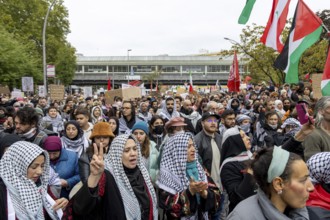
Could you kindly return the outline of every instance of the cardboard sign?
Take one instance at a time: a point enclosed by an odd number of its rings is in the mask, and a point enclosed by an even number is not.
[[[320,98],[322,97],[321,88],[322,75],[323,75],[322,73],[318,74],[320,73],[315,73],[311,74],[312,83],[313,93],[313,97],[316,98]]]
[[[59,85],[51,84],[50,86],[49,84],[50,98],[53,100],[62,100],[64,99],[65,91],[64,85]]]
[[[8,86],[0,86],[0,94],[10,94],[10,90],[9,90]]]
[[[124,100],[128,100],[136,98],[140,98],[141,96],[141,89],[138,87],[132,87],[130,88],[122,89],[118,89],[107,91],[105,93],[106,104],[108,104],[112,105],[114,102],[114,98],[115,96],[120,97]]]

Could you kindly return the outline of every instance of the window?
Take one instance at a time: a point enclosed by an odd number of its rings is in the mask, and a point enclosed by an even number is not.
[[[127,73],[128,71],[128,66],[114,66],[114,72],[120,72]]]
[[[148,73],[152,72],[156,70],[156,66],[133,66],[133,71],[136,72],[144,73]]]
[[[169,66],[165,65],[163,66],[159,66],[159,68],[162,72],[173,73],[179,73],[180,71],[180,66]]]
[[[205,72],[205,66],[193,65],[189,66],[182,66],[182,71],[183,73],[187,73],[191,72],[192,73]]]
[[[105,66],[97,65],[86,65],[85,68],[85,72],[97,72],[95,73],[100,72],[106,72],[106,66],[104,65]]]
[[[76,72],[80,73],[83,72],[83,66],[81,65],[77,65],[76,68]]]

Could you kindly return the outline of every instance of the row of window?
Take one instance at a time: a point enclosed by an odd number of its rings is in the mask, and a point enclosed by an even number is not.
[[[77,68],[77,72],[95,73],[106,72],[112,73],[113,72],[119,73],[120,72],[124,73],[128,72],[128,70],[132,71],[135,73],[147,73],[156,71],[156,66],[128,66],[118,65],[114,66],[98,65],[85,65],[83,69],[83,65],[78,65]],[[183,65],[182,68],[182,73],[201,73],[210,72],[208,73],[217,72],[229,72],[230,70],[230,65],[209,65],[205,66],[201,65]],[[159,65],[158,68],[161,72],[170,73],[181,73],[180,66],[180,65],[169,66],[165,65]],[[243,65],[239,65],[240,72],[245,72],[244,67]]]

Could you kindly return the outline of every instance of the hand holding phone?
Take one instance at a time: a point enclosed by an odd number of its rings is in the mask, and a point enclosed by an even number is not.
[[[308,113],[307,108],[305,104],[306,103],[298,103],[297,105],[296,103],[296,108],[298,116],[298,119],[301,125],[303,125],[309,122],[310,121],[310,117]],[[311,124],[313,123],[311,122],[310,122]]]

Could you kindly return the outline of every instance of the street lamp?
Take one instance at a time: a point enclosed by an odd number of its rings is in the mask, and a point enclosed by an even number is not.
[[[42,36],[43,40],[42,39],[43,59],[43,74],[44,88],[46,96],[47,96],[48,92],[47,85],[47,71],[46,54],[46,30],[48,17],[51,9],[54,6],[56,2],[56,0],[54,0],[49,7],[46,14],[44,21]]]
[[[129,78],[130,74],[129,65],[129,52],[133,50],[132,49],[128,49],[127,52],[127,57],[128,71],[128,77],[127,75],[128,81],[128,85],[129,83]]]

